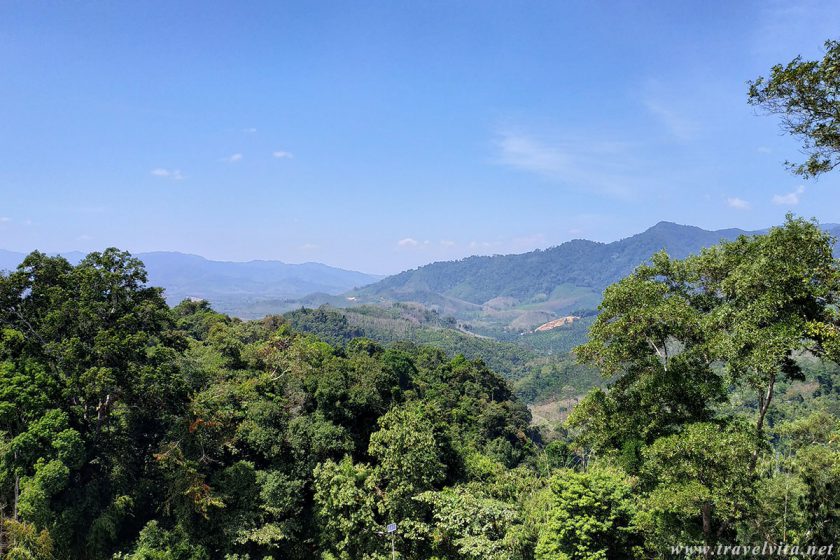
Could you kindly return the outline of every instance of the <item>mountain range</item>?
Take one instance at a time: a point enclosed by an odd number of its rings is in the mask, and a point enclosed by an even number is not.
[[[167,301],[172,305],[188,297],[207,299],[219,311],[244,318],[255,318],[303,307],[316,307],[326,304],[336,307],[353,307],[361,305],[388,305],[399,302],[416,303],[442,314],[454,317],[473,332],[498,338],[504,333],[524,333],[541,324],[564,317],[590,314],[598,305],[604,288],[626,275],[656,252],[663,249],[676,258],[682,258],[721,241],[734,239],[740,235],[762,233],[732,228],[714,231],[662,221],[641,233],[610,243],[575,239],[547,249],[518,254],[470,257],[455,261],[437,262],[384,278],[316,263],[291,264],[275,261],[226,262],[209,260],[199,256],[174,252],[148,252],[135,255],[145,263],[151,284],[164,287]],[[0,250],[0,270],[12,270],[23,258],[24,254]],[[824,224],[823,228],[834,236],[840,235],[840,224]],[[84,254],[74,251],[63,255],[72,262],[79,262]]]
[[[383,277],[332,267],[318,263],[290,264],[278,261],[260,260],[245,262],[232,262],[208,260],[200,256],[175,252],[147,252],[134,255],[144,262],[147,269],[149,284],[164,287],[167,303],[174,305],[186,298],[197,298],[209,300],[218,311],[237,316],[243,315],[243,311],[264,301],[286,300],[300,298],[314,292],[329,294],[340,294],[352,289],[378,280]],[[23,253],[0,250],[0,270],[12,270],[24,259]],[[62,253],[74,265],[83,258],[85,254],[78,252]]]
[[[351,292],[344,297],[354,304],[382,304],[392,302],[416,302],[463,321],[471,321],[475,331],[496,336],[499,329],[522,332],[549,321],[566,316],[585,315],[596,307],[605,288],[629,273],[659,250],[664,250],[674,258],[683,258],[721,241],[736,239],[739,235],[763,233],[738,229],[709,230],[663,221],[643,232],[615,242],[603,243],[579,239],[570,241],[548,249],[513,255],[475,256],[456,261],[434,263],[397,274]],[[834,236],[840,235],[840,224],[824,224],[823,228]]]

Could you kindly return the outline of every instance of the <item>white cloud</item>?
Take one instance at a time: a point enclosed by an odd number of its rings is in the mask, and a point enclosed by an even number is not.
[[[257,129],[252,127],[250,128],[246,128],[242,130],[244,131],[242,132],[251,134],[257,132]]]
[[[740,210],[748,210],[751,206],[749,202],[743,199],[736,197],[731,197],[727,199],[727,205],[732,208]]]
[[[400,247],[415,247],[419,245],[418,241],[412,238],[405,238],[398,241],[397,244]]]
[[[0,223],[6,223],[11,222],[11,218],[3,216],[1,217],[0,218]]]
[[[776,205],[786,205],[790,206],[797,205],[800,201],[801,196],[805,190],[804,186],[800,185],[797,189],[792,192],[781,195],[774,195],[772,198],[772,203]]]
[[[520,170],[530,172],[581,190],[617,197],[626,197],[633,189],[632,171],[635,166],[628,154],[628,145],[618,142],[590,141],[582,137],[572,138],[552,143],[548,143],[526,134],[504,132],[497,143],[499,150],[499,163]]]
[[[649,112],[661,122],[676,139],[683,141],[687,141],[695,136],[699,128],[698,124],[664,103],[663,101],[649,97],[645,101],[645,105]]]
[[[766,146],[760,146],[756,148],[756,152],[764,154],[768,154],[772,153],[772,149]]]
[[[243,159],[243,155],[240,153],[236,153],[224,158],[223,157],[221,161],[228,163],[235,163],[239,162]]]
[[[294,157],[292,153],[285,151],[280,150],[272,152],[272,156],[275,158],[280,159],[290,159]]]
[[[156,168],[151,170],[151,175],[162,178],[165,178],[175,180],[181,180],[185,178],[181,171],[176,169],[172,170],[163,168]]]
[[[312,243],[306,243],[302,245],[301,244],[300,249],[306,251],[313,251],[319,249],[320,247],[319,245]]]
[[[457,244],[454,241],[450,240],[441,240],[439,245],[446,247],[453,247]]]

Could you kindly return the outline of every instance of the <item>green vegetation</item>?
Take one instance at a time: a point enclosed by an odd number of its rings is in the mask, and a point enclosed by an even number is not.
[[[509,384],[483,362],[412,341],[378,342],[364,335],[408,322],[416,328],[396,331],[414,337],[441,335],[443,345],[460,325],[421,307],[359,308],[348,314],[325,308],[245,322],[214,312],[206,302],[187,301],[168,309],[158,289],[147,287],[143,264],[116,249],[91,254],[78,265],[33,252],[17,270],[0,278],[0,553],[9,558],[105,560],[388,559],[392,544],[397,558],[476,560],[607,559],[661,557],[674,544],[777,543],[831,545],[840,535],[840,327],[840,274],[830,238],[811,222],[789,218],[785,225],[760,236],[739,238],[680,261],[662,254],[606,290],[600,314],[592,320],[591,337],[575,354],[607,375],[611,383],[592,389],[563,424],[539,430]],[[574,386],[577,367],[535,356],[531,372],[514,381],[520,394],[537,395],[560,379]],[[477,351],[523,349],[459,332]],[[392,539],[383,530],[391,522],[399,526]]]
[[[34,251],[12,272],[0,274],[0,558],[12,560],[597,560],[728,557],[763,551],[795,559],[837,557],[840,530],[840,263],[832,254],[836,241],[814,222],[788,216],[783,225],[753,236],[714,231],[720,243],[701,230],[662,223],[641,235],[609,245],[580,241],[524,255],[472,258],[406,272],[357,292],[374,303],[340,310],[322,306],[246,322],[217,312],[205,301],[187,299],[170,309],[139,259],[113,248],[85,257],[77,264]],[[810,158],[793,171],[811,178],[838,166],[837,83],[840,43],[829,41],[823,62],[794,61],[751,84],[750,102],[782,115],[787,130],[803,138]],[[549,331],[532,333],[529,323],[563,311],[583,318]],[[561,423],[531,415],[549,399],[566,402],[571,413]],[[677,554],[676,545],[707,547]]]
[[[709,545],[747,540],[801,544],[836,541],[838,509],[831,513],[803,496],[825,492],[825,483],[840,491],[840,453],[836,398],[786,399],[784,411],[798,400],[802,405],[796,418],[771,412],[781,385],[804,392],[803,382],[815,383],[813,392],[833,390],[840,332],[836,305],[840,286],[837,263],[832,256],[832,240],[813,223],[789,218],[784,227],[772,229],[767,235],[741,238],[714,247],[683,261],[673,260],[663,253],[606,291],[602,311],[591,330],[591,340],[577,351],[579,356],[614,378],[609,391],[595,389],[573,412],[569,422],[579,444],[638,478],[641,503],[635,520],[652,545],[662,547],[673,542],[699,542]],[[823,423],[804,446],[794,450],[788,436],[810,422]],[[822,357],[835,373],[810,370]],[[781,492],[786,493],[783,519],[775,517]],[[819,463],[827,477],[812,477],[810,462]]]
[[[840,164],[840,98],[840,41],[827,40],[825,44],[826,53],[822,61],[804,61],[798,56],[786,65],[777,65],[773,67],[768,78],[760,77],[750,84],[748,102],[772,114],[780,115],[783,130],[802,140],[804,152],[809,156],[804,163],[798,164],[787,162],[787,166],[795,173],[806,178],[813,178],[830,171]]]
[[[331,344],[343,346],[355,338],[365,336],[383,344],[402,342],[434,346],[451,355],[461,354],[472,359],[483,359],[490,367],[511,379],[520,377],[529,361],[537,358],[537,354],[514,344],[501,342],[460,331],[454,319],[441,317],[438,313],[416,305],[397,304],[389,307],[364,306],[345,310],[324,307],[314,310],[302,309],[283,315],[294,329],[314,334]]]
[[[64,260],[33,252],[15,272],[0,278],[2,334],[0,353],[0,499],[3,522],[2,553],[12,558],[312,558],[374,558],[388,550],[388,542],[376,534],[387,521],[400,521],[397,549],[403,555],[429,557],[450,544],[429,538],[436,531],[468,534],[470,546],[506,550],[524,545],[499,533],[469,535],[470,529],[446,524],[447,492],[470,492],[476,507],[493,517],[497,506],[512,530],[524,531],[509,469],[521,469],[535,477],[539,438],[530,430],[528,410],[514,399],[504,380],[478,361],[450,357],[430,348],[386,349],[369,339],[355,339],[337,349],[315,338],[294,333],[280,317],[245,323],[214,312],[203,302],[185,302],[170,311],[157,289],[146,287],[143,265],[127,254],[112,249],[89,255],[75,268]],[[497,479],[496,494],[482,483]]]
[[[507,335],[528,332],[538,325],[582,309],[594,309],[600,301],[603,289],[627,275],[657,251],[664,250],[676,258],[682,258],[725,239],[733,239],[745,232],[738,230],[705,231],[699,228],[662,222],[643,233],[608,244],[582,240],[573,240],[552,248],[514,255],[476,256],[452,262],[438,262],[398,274],[354,291],[350,295],[360,302],[380,305],[396,302],[418,303],[469,324],[473,332],[503,339]]]
[[[534,350],[542,354],[556,354],[569,353],[575,348],[585,343],[588,337],[588,332],[594,320],[594,316],[583,317],[579,320],[575,320],[572,324],[560,326],[548,331],[526,333],[515,339],[520,345]],[[575,316],[580,316],[579,313],[571,313]]]
[[[439,313],[418,304],[395,303],[389,306],[362,306],[346,309],[323,307],[316,309],[300,309],[283,315],[294,330],[313,334],[335,346],[342,347],[357,337],[367,337],[384,345],[406,348],[406,344],[435,347],[450,355],[462,355],[470,359],[481,360],[512,383],[516,395],[526,403],[540,403],[557,399],[579,396],[602,382],[597,370],[577,363],[569,353],[573,346],[583,343],[586,338],[586,326],[593,320],[590,316],[572,325],[545,332],[525,335],[508,335],[509,341],[501,341],[467,332],[453,317],[442,317]]]

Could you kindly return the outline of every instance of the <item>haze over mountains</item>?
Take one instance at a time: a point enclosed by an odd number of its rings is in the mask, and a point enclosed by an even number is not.
[[[743,234],[757,233],[734,228],[714,231],[663,221],[641,233],[615,242],[603,243],[585,240],[573,240],[551,248],[521,254],[497,256],[475,256],[456,261],[435,263],[397,274],[347,294],[342,302],[339,298],[307,298],[306,304],[328,303],[339,306],[362,304],[386,304],[390,302],[416,302],[463,321],[468,321],[477,333],[498,337],[499,330],[523,332],[543,323],[568,315],[584,315],[596,308],[606,287],[626,275],[656,252],[663,249],[676,258],[682,258],[724,240],[732,240]],[[837,236],[840,231],[840,225],[826,224],[823,228]]]
[[[382,277],[337,268],[318,263],[289,264],[278,261],[261,260],[245,262],[211,261],[200,256],[174,252],[148,252],[135,255],[145,263],[151,285],[164,287],[167,301],[172,306],[187,298],[199,298],[209,300],[218,311],[241,316],[244,310],[266,300],[283,300],[299,298],[314,292],[330,294],[339,294],[375,281]],[[0,270],[11,270],[21,262],[25,254],[0,250]],[[85,256],[78,252],[62,253],[72,264],[79,261]]]
[[[437,262],[384,278],[316,263],[290,264],[276,261],[224,262],[176,252],[153,252],[136,254],[146,264],[151,284],[164,287],[167,301],[173,305],[188,297],[207,299],[218,311],[245,318],[256,318],[305,306],[313,308],[326,303],[336,307],[350,307],[365,304],[417,303],[470,324],[479,333],[494,335],[501,331],[524,331],[559,317],[591,311],[598,305],[604,288],[626,275],[656,252],[663,249],[675,258],[682,258],[723,240],[731,240],[742,234],[758,233],[734,228],[714,231],[663,221],[641,233],[615,242],[603,243],[586,240],[573,240],[551,248],[520,254],[470,257],[457,261]],[[0,270],[12,270],[24,257],[23,253],[0,250]],[[824,224],[823,228],[835,235],[840,234],[840,224]],[[78,262],[84,254],[72,251],[63,255],[72,262]]]
[[[697,227],[661,222],[642,233],[612,243],[603,243],[581,239],[573,240],[551,248],[520,254],[493,256],[475,256],[457,261],[435,263],[388,277],[353,293],[359,298],[384,298],[404,301],[427,297],[423,294],[434,294],[456,306],[465,304],[499,306],[505,303],[493,300],[502,299],[520,303],[530,301],[534,303],[557,299],[575,287],[597,292],[626,275],[656,252],[663,249],[676,258],[682,258],[724,239],[733,239],[748,232],[738,229],[708,231]],[[580,296],[569,297],[566,307]]]

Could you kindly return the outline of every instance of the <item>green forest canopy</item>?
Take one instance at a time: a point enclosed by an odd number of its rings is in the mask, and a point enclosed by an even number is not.
[[[672,544],[771,543],[830,545],[840,537],[840,374],[838,370],[838,269],[828,236],[812,223],[792,218],[766,235],[739,238],[680,261],[661,255],[607,290],[601,311],[579,356],[609,376],[609,387],[594,389],[550,439],[530,425],[530,414],[505,381],[481,361],[449,356],[433,347],[396,342],[386,346],[362,337],[337,346],[295,331],[282,317],[244,322],[214,312],[205,302],[186,302],[168,309],[158,288],[148,287],[142,263],[116,248],[91,254],[77,266],[36,252],[0,282],[0,501],[3,553],[7,558],[66,559],[386,559],[392,543],[381,534],[387,522],[399,524],[392,545],[400,559],[589,559],[663,556]]]

